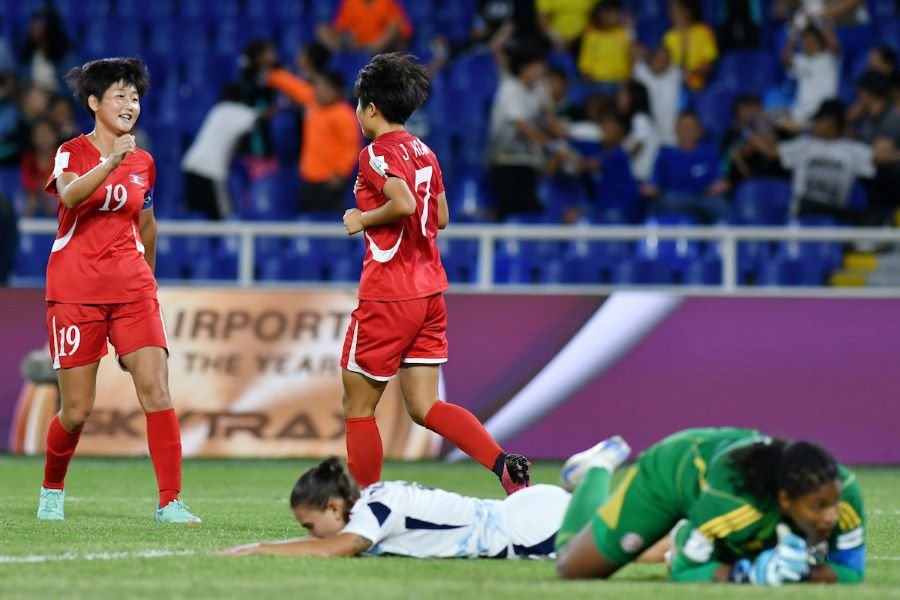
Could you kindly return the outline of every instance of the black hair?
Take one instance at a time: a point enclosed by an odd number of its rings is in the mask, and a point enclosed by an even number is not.
[[[882,61],[886,62],[894,72],[897,68],[897,53],[889,46],[885,45],[881,45],[874,48],[873,52],[877,53]]]
[[[628,118],[640,113],[650,114],[650,106],[649,95],[646,87],[641,83],[633,79],[626,81],[625,88],[630,100],[629,110],[627,114]]]
[[[259,38],[255,38],[248,41],[245,45],[238,59],[238,63],[241,73],[242,78],[247,79],[255,79],[259,73],[261,68],[260,61],[263,55],[270,49],[274,48],[273,44],[267,40]]]
[[[303,51],[307,57],[312,68],[317,72],[322,72],[327,69],[330,63],[332,55],[331,50],[323,44],[317,41],[312,41],[304,46]]]
[[[863,73],[857,83],[857,88],[860,90],[882,99],[888,98],[891,93],[891,79],[889,76],[879,72],[870,70]]]
[[[784,490],[790,498],[795,499],[818,489],[829,482],[833,482],[839,478],[839,473],[837,463],[830,453],[821,447],[810,442],[800,441],[793,442],[778,437],[767,441],[761,441],[730,451],[729,458],[737,476],[732,481],[738,493],[746,493],[763,503],[776,497],[779,490]]]
[[[414,61],[414,57],[408,53],[394,52],[376,55],[359,71],[354,86],[354,95],[364,107],[371,103],[375,105],[389,123],[404,124],[413,112],[423,104],[428,96],[430,84],[426,69]]]
[[[813,35],[816,39],[822,48],[827,48],[828,45],[826,37],[823,31],[818,27],[810,23],[803,31],[803,35]]]
[[[693,110],[688,109],[683,111],[678,114],[677,119],[686,118],[690,118],[696,121],[698,125],[703,126],[703,123],[699,116],[699,114]]]
[[[611,112],[604,115],[600,120],[601,122],[606,121],[615,121],[621,129],[622,137],[625,138],[631,133],[631,120],[628,115],[612,112]]]
[[[98,100],[102,99],[104,92],[117,82],[122,81],[135,87],[139,97],[143,97],[150,88],[150,77],[146,66],[141,59],[116,57],[101,59],[88,62],[81,66],[72,68],[64,78],[73,91],[77,101],[93,114],[88,102],[89,96],[95,96]]]
[[[219,101],[229,101],[238,103],[242,101],[242,95],[240,86],[234,83],[230,83],[223,86],[219,96]]]
[[[754,105],[758,106],[761,105],[761,100],[758,95],[750,93],[743,93],[734,98],[732,106],[732,112],[734,116],[736,116],[740,107],[747,105]]]
[[[340,94],[342,95],[345,85],[345,80],[343,76],[339,71],[333,70],[328,70],[320,74],[321,79]]]
[[[345,517],[349,517],[349,511],[360,495],[359,489],[356,483],[344,469],[342,462],[336,457],[329,457],[316,467],[311,468],[301,475],[292,490],[290,498],[290,505],[292,509],[302,506],[320,509],[324,509],[330,499],[335,497],[343,499],[346,504],[346,512]]]
[[[513,76],[518,77],[525,68],[533,64],[546,62],[546,56],[542,48],[530,43],[517,43],[507,51],[508,59],[508,69]]]
[[[591,12],[591,17],[598,16],[604,12],[623,11],[624,9],[623,3],[619,0],[603,0],[595,4]]]
[[[71,46],[70,39],[66,32],[59,14],[51,4],[36,11],[31,17],[31,22],[43,21],[44,26],[43,45],[32,37],[30,31],[22,47],[20,56],[24,62],[30,61],[36,51],[42,49],[50,61],[55,64],[63,59]]]
[[[689,13],[691,22],[693,23],[701,20],[701,4],[699,0],[676,0],[674,1]]]

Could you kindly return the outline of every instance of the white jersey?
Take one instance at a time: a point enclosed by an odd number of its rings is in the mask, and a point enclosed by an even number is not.
[[[377,482],[361,491],[361,498],[353,506],[348,523],[342,531],[359,535],[371,541],[372,545],[364,554],[373,555],[397,555],[422,558],[467,557],[515,558],[525,556],[549,557],[553,553],[555,536],[561,524],[569,499],[569,494],[558,486],[536,485],[519,491],[503,500],[480,499],[400,481]]]

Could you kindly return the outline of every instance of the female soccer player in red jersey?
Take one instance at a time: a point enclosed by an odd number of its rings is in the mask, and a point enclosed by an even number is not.
[[[139,59],[115,58],[92,61],[66,75],[77,99],[95,116],[95,130],[63,143],[55,157],[55,169],[45,189],[58,195],[58,233],[47,265],[47,324],[54,367],[58,372],[62,409],[52,420],[48,431],[44,481],[37,515],[40,520],[64,519],[64,478],[84,424],[94,404],[99,361],[107,352],[107,337],[114,345],[120,365],[131,373],[139,401],[146,414],[148,443],[160,493],[155,520],[166,523],[201,523],[199,518],[189,513],[178,497],[181,486],[181,444],[179,428],[168,389],[167,341],[158,300],[154,275],[156,230],[152,193],[156,175],[153,157],[137,147],[131,131],[141,112],[140,100],[149,87],[149,73]]]
[[[506,454],[475,417],[464,408],[438,400],[439,365],[447,361],[446,310],[443,293],[449,287],[436,242],[437,231],[447,226],[449,215],[440,166],[434,154],[421,140],[407,132],[403,124],[427,98],[429,83],[425,68],[414,63],[409,55],[394,53],[376,55],[358,74],[354,91],[358,99],[357,116],[364,136],[373,140],[360,154],[358,175],[354,189],[358,208],[347,210],[343,221],[349,234],[364,233],[366,252],[359,288],[359,304],[352,314],[342,353],[343,398],[349,470],[362,488],[380,480],[384,450],[373,413],[389,380],[399,372],[399,382],[409,413],[415,422],[442,435],[498,476],[507,494],[529,485],[528,461],[520,455]]]

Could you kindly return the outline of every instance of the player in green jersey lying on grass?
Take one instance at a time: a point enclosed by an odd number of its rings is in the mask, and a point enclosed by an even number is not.
[[[613,438],[568,459],[563,469],[563,484],[575,490],[556,540],[558,573],[561,578],[606,578],[641,555],[671,532],[667,560],[672,580],[680,582],[708,581],[776,585],[803,581],[835,583],[861,582],[864,576],[865,538],[862,498],[855,474],[836,462],[828,452],[812,443],[767,437],[754,430],[730,428],[684,430],[648,448],[628,470],[612,495],[608,492],[612,471],[624,461],[630,450],[622,438]]]

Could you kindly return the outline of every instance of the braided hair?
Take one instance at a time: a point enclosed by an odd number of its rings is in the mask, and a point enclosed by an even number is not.
[[[349,518],[349,511],[360,495],[359,489],[356,483],[344,469],[342,462],[336,457],[330,457],[315,467],[311,468],[301,475],[293,489],[290,498],[290,505],[292,509],[302,506],[324,509],[330,499],[335,497],[343,499],[346,505],[344,518]]]
[[[746,493],[762,502],[776,497],[779,491],[784,490],[792,500],[818,489],[822,486],[839,478],[839,473],[837,463],[831,454],[823,448],[810,442],[800,441],[795,442],[779,438],[757,442],[735,450],[730,453],[731,464],[738,474],[732,481],[738,493]]]

